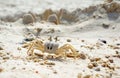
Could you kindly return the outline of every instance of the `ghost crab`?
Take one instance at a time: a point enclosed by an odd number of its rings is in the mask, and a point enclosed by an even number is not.
[[[65,58],[70,57],[75,59],[79,57],[80,55],[80,54],[72,45],[68,44],[64,44],[63,46],[59,47],[59,44],[56,42],[49,42],[43,43],[43,41],[38,39],[36,39],[30,42],[31,43],[25,44],[29,47],[28,48],[27,54],[33,56],[35,54],[34,50],[36,49],[42,52],[42,54],[36,54],[42,57],[44,57],[44,54],[47,53],[49,54],[45,57],[50,58],[48,57],[53,58],[59,58],[59,57],[67,59]]]

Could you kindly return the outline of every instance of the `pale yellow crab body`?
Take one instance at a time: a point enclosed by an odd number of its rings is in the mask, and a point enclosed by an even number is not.
[[[59,47],[59,44],[55,42],[48,42],[44,43],[40,40],[36,39],[37,40],[34,40],[31,42],[25,45],[29,46],[28,47],[28,52],[27,50],[28,55],[34,55],[34,51],[35,49],[40,50],[44,55],[45,52],[51,54],[53,54],[57,57],[62,57],[66,58],[67,57],[71,57],[76,58],[80,56],[78,55],[80,55],[77,51],[72,45],[68,44],[64,44],[63,46]]]

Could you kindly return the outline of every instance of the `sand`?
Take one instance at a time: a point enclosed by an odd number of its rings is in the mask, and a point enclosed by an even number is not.
[[[120,78],[120,62],[119,64],[120,58],[120,23],[120,16],[119,18],[120,12],[119,8],[120,6],[120,1],[118,0],[114,0],[116,1],[110,3],[106,2],[103,0],[65,0],[64,2],[61,0],[54,1],[52,0],[43,0],[45,1],[37,0],[2,0],[0,2],[0,59],[0,78]],[[57,42],[61,46],[67,43],[70,44],[81,53],[85,55],[86,57],[85,59],[81,58],[73,59],[75,58],[70,58],[59,60],[55,60],[57,59],[51,60],[49,59],[45,60],[40,58],[36,58],[30,59],[29,54],[28,56],[27,51],[28,49],[22,47],[26,42],[30,42],[29,40],[35,39],[38,38],[45,41],[42,42],[48,42],[51,36],[53,41],[55,41],[56,36],[58,38]],[[62,16],[60,20],[60,24],[57,24],[53,22],[48,22],[48,20],[44,20],[46,17],[43,16],[45,11],[50,8],[53,12],[57,13],[62,8],[65,12]],[[29,12],[31,12],[34,16],[35,14],[35,19],[31,14],[29,20],[30,19],[33,21],[29,24],[24,24],[22,20],[23,20],[23,16],[26,14],[30,14]],[[38,33],[37,29],[41,30]],[[107,6],[111,6],[112,7],[107,7]]]

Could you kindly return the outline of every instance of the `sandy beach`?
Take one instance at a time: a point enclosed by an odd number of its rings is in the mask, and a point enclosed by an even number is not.
[[[64,0],[66,1],[60,0],[43,0],[45,1],[39,0],[1,0],[0,3],[0,78],[120,78],[120,25],[120,1],[118,0]],[[38,44],[33,41],[38,39],[42,41],[41,45],[47,42],[55,42],[51,44],[53,49],[55,48],[54,46],[56,42],[59,46],[53,53],[54,57],[44,59],[44,57],[48,57],[47,55],[51,54],[48,49],[50,45],[47,44],[47,48],[45,53],[42,52],[42,49],[39,50],[35,48],[32,56],[27,53],[33,50],[28,51],[33,42],[36,46]],[[77,57],[66,55],[65,59],[61,51],[61,55],[58,60],[55,53],[59,48],[66,44],[70,44],[76,51],[78,55]],[[66,52],[72,52],[73,49],[70,51],[71,47],[69,50],[64,46]],[[43,46],[43,49],[45,49],[46,46]],[[39,45],[38,48],[42,48]],[[39,54],[42,53],[42,56]]]

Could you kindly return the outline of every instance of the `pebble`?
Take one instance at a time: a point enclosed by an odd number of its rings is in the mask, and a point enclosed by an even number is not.
[[[98,39],[102,42],[102,43],[107,44],[107,41],[105,40]]]
[[[112,0],[106,0],[106,2],[110,3],[114,1]]]
[[[25,14],[23,17],[23,24],[29,24],[34,22],[35,21],[34,17],[30,14]]]
[[[4,69],[0,68],[0,72],[4,71],[2,70]]]
[[[92,76],[91,75],[87,75],[82,78],[92,78]]]
[[[0,50],[4,50],[3,49],[0,45]]]
[[[100,68],[96,68],[95,71],[100,71]]]
[[[90,69],[92,69],[94,67],[93,64],[89,64],[88,67]]]
[[[10,59],[10,57],[6,56],[2,58],[5,60]]]
[[[67,39],[67,42],[71,42],[71,40],[69,39]]]
[[[94,67],[97,67],[99,65],[95,62],[92,63]]]
[[[57,71],[52,72],[55,74],[57,74]]]
[[[113,59],[109,59],[110,63],[114,63]]]
[[[82,74],[80,73],[78,73],[77,78],[82,78]]]
[[[80,55],[81,60],[82,59],[86,59],[86,55],[82,53]]]
[[[102,23],[103,28],[108,29],[110,25],[108,24],[103,23],[103,25]]]

